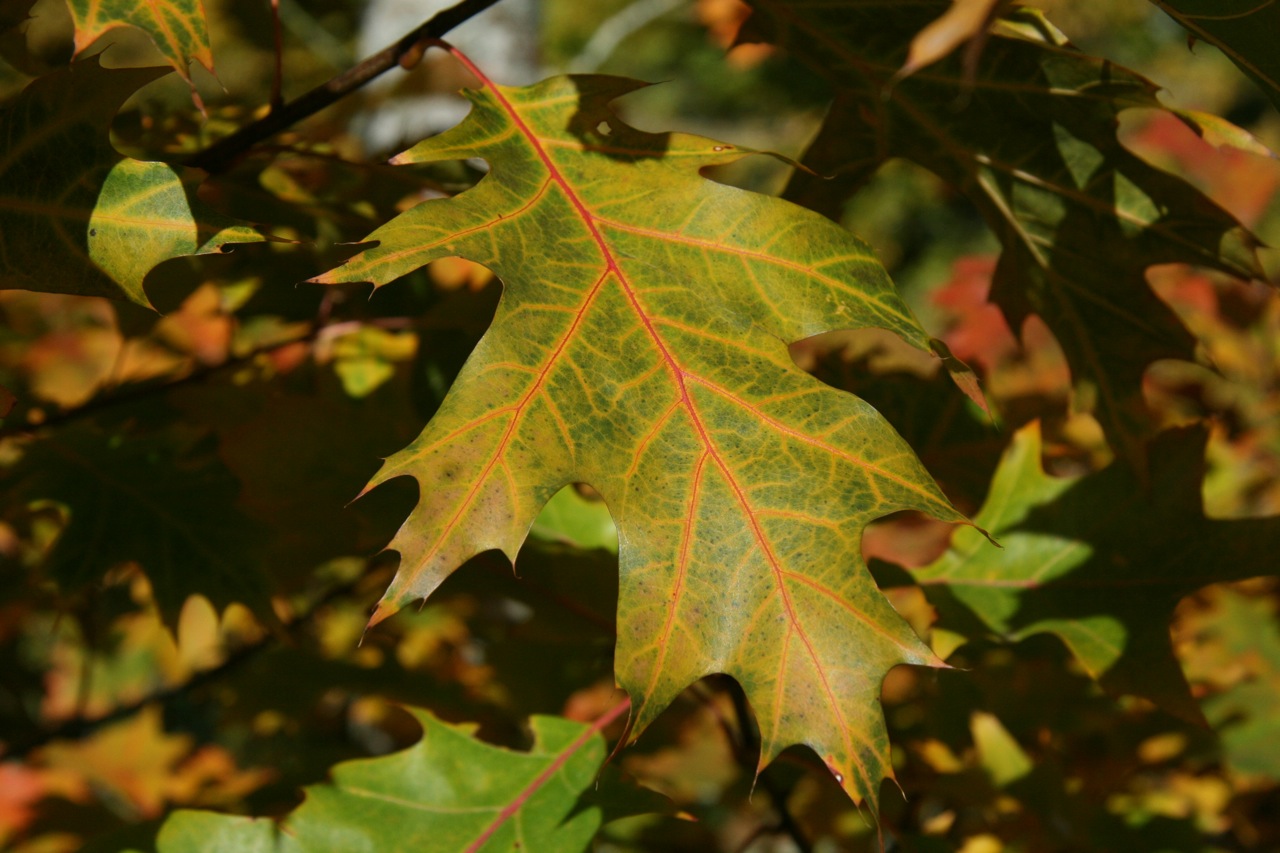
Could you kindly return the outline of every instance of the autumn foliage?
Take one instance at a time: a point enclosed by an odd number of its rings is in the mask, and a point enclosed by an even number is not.
[[[361,62],[349,33],[377,27],[395,4],[0,1],[0,723],[0,843],[14,850],[501,850],[1245,850],[1280,846],[1280,584],[1280,299],[1275,296],[1280,75],[1266,32],[1280,31],[1280,7],[1157,1],[1100,11],[1057,2],[825,0],[571,3],[473,0],[403,26],[400,40]],[[493,44],[542,58],[498,69]]]

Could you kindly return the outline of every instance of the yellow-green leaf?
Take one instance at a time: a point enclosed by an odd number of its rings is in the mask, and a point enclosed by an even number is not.
[[[150,306],[142,283],[156,264],[178,256],[213,252],[226,243],[262,241],[257,231],[206,208],[195,195],[202,172],[124,158],[109,145],[108,126],[122,103],[136,90],[166,72],[156,68],[107,70],[91,57],[34,81],[0,113],[0,287],[120,298]]]
[[[78,55],[113,28],[133,26],[147,33],[166,59],[181,76],[190,81],[190,63],[196,60],[212,73],[213,61],[202,0],[89,0],[69,0],[75,31],[74,40],[75,50]]]
[[[761,767],[792,743],[811,746],[851,794],[873,800],[891,765],[878,698],[882,677],[894,665],[938,663],[876,588],[860,556],[861,533],[870,520],[907,507],[960,522],[913,452],[876,411],[856,397],[824,385],[794,366],[786,344],[829,329],[877,326],[927,350],[930,342],[865,244],[824,218],[784,202],[706,180],[698,170],[743,156],[734,146],[684,134],[641,132],[622,123],[607,104],[644,84],[610,77],[558,77],[521,90],[490,85],[468,94],[474,108],[463,124],[410,150],[399,163],[483,157],[491,171],[476,187],[453,198],[427,201],[369,235],[378,244],[318,280],[388,282],[434,259],[458,255],[491,267],[506,285],[493,324],[463,369],[438,413],[414,444],[389,459],[372,484],[405,475],[418,479],[421,501],[389,547],[401,554],[400,570],[372,618],[374,623],[433,590],[468,557],[495,548],[513,558],[543,505],[568,482],[586,482],[602,495],[617,523],[621,555],[616,678],[633,699],[635,732],[644,728],[684,687],[710,673],[729,673],[742,684],[762,732]]]

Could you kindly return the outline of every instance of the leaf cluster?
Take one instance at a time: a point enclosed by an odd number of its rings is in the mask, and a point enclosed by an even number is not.
[[[273,17],[222,1],[0,3],[0,844],[15,850],[818,850],[1263,849],[1280,844],[1280,754],[1276,750],[1280,606],[1280,308],[1267,241],[1280,239],[1276,68],[1266,33],[1277,7],[1166,1],[1103,12],[977,0],[720,0],[541,4],[545,57],[572,72],[540,78],[535,4],[473,0],[402,26],[397,41],[360,63],[348,33],[374,30],[378,4],[280,4]],[[1183,32],[1222,49],[1211,94],[1160,95],[1161,70],[1189,63]]]

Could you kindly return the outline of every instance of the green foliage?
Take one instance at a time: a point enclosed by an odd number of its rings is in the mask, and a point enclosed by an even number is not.
[[[132,561],[146,567],[155,601],[165,621],[175,626],[182,605],[192,593],[203,595],[220,608],[238,601],[269,617],[271,613],[257,550],[266,533],[234,505],[240,483],[217,455],[214,437],[183,424],[170,425],[155,417],[145,426],[109,422],[73,424],[29,448],[3,481],[13,501],[37,511],[65,514],[67,521],[43,562],[43,570],[68,594],[103,584],[103,575]]]
[[[837,182],[799,173],[788,195],[838,218],[842,200],[890,156],[912,159],[967,194],[1005,249],[992,282],[992,297],[1016,330],[1033,312],[1046,322],[1067,354],[1081,407],[1093,409],[1117,452],[1135,459],[1149,427],[1141,394],[1142,372],[1157,359],[1191,359],[1194,340],[1148,287],[1143,274],[1153,264],[1184,261],[1247,277],[1260,274],[1251,237],[1235,219],[1184,182],[1151,167],[1123,147],[1116,135],[1117,115],[1124,108],[1157,106],[1155,85],[1122,67],[1078,53],[1044,20],[1029,13],[1003,25],[985,44],[982,64],[970,75],[955,57],[894,83],[893,74],[905,62],[907,38],[946,4],[916,4],[895,16],[898,31],[885,26],[887,3],[760,4],[775,15],[773,39],[814,46],[801,54],[831,79],[837,98],[805,160],[818,176],[837,175]],[[893,98],[878,99],[891,86]]]
[[[500,86],[461,49],[413,36],[282,109],[261,105],[327,74],[363,21],[359,3],[279,4],[281,56],[267,20],[226,1],[67,4],[0,3],[0,609],[0,845],[16,850],[823,850],[1262,849],[1280,845],[1276,750],[1280,521],[1280,300],[1265,281],[1280,226],[1274,114],[1249,120],[1246,76],[1157,101],[1163,68],[1197,62],[1161,9],[1219,47],[1274,98],[1265,6],[1221,14],[1174,2],[1102,9],[1062,3],[700,0],[689,10],[617,0],[591,10],[549,0],[547,58],[593,72]],[[447,98],[462,85],[467,117],[381,164],[368,149],[405,97]],[[1051,20],[1079,37],[1143,60],[1135,70],[1075,48]],[[154,67],[155,49],[136,34],[96,57],[84,53],[127,26],[144,31],[178,75]],[[212,69],[211,30],[228,91],[190,76],[192,60]],[[357,87],[398,63],[412,72],[394,90]],[[449,24],[483,13],[493,0],[465,0]]]
[[[423,727],[423,739],[409,750],[380,758],[344,763],[333,768],[333,784],[309,788],[306,801],[276,829],[270,822],[192,812],[176,812],[157,837],[158,853],[181,853],[188,850],[373,851],[392,849],[425,849],[452,851],[582,850],[589,844],[603,819],[596,782],[607,748],[598,731],[600,724],[588,726],[550,717],[534,717],[530,722],[535,743],[527,753],[498,749],[475,740],[466,728],[447,725],[424,711],[414,715]]]
[[[1091,675],[1111,692],[1145,696],[1193,722],[1200,716],[1169,645],[1167,622],[1182,597],[1210,583],[1257,577],[1270,573],[1280,534],[1277,519],[1204,519],[1198,487],[1203,475],[1204,433],[1197,431],[1166,431],[1154,445],[1150,486],[1144,487],[1125,466],[1118,463],[1076,480],[1047,476],[1041,468],[1042,445],[1036,424],[1016,435],[993,479],[987,501],[975,519],[1003,545],[998,552],[971,531],[958,531],[946,555],[913,573],[940,612],[942,627],[977,636],[989,631],[1013,640],[1048,631],[1059,635]],[[1097,507],[1109,508],[1100,518]]]

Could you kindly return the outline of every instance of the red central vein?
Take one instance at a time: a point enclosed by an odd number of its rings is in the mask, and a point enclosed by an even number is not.
[[[557,774],[568,760],[572,756],[605,727],[630,708],[631,703],[628,697],[597,718],[594,723],[558,755],[555,760],[526,786],[465,849],[465,853],[474,853],[482,848],[492,836],[503,824],[517,813],[533,795]]]
[[[599,228],[597,219],[575,192],[541,144],[537,136],[498,87],[455,47],[447,46],[450,53],[468,68],[494,97],[527,140],[555,182],[559,185],[594,239],[606,265],[606,272],[597,283],[593,291],[611,274],[615,277],[632,307],[671,373],[678,387],[680,399],[708,454],[732,489],[773,572],[789,621],[788,635],[793,630],[799,635],[814,665],[833,712],[837,718],[847,753],[871,788],[872,783],[853,747],[845,717],[811,641],[801,625],[779,562],[752,509],[746,495],[717,449],[691,398],[685,381],[688,374],[675,359],[644,309]],[[779,678],[779,692],[786,680]]]

